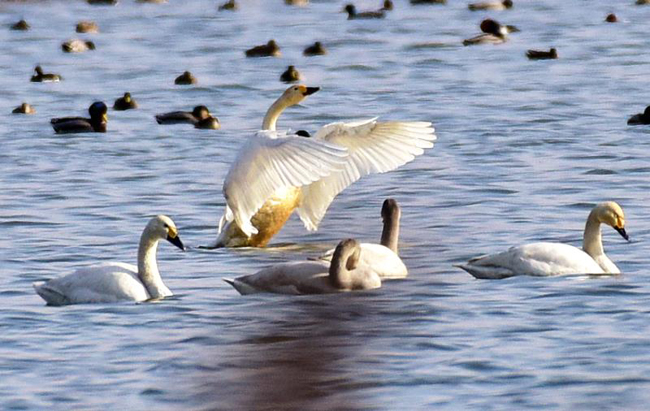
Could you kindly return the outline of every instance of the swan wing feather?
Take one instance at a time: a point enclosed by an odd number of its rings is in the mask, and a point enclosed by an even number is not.
[[[251,218],[278,189],[294,186],[299,187],[316,181],[343,167],[347,153],[347,148],[326,141],[302,138],[273,131],[263,130],[249,138],[237,155],[224,181],[223,191],[227,204],[227,208],[225,216],[227,221],[235,220],[244,233],[249,236],[257,233],[257,229],[251,224]]]
[[[312,231],[317,229],[330,204],[339,193],[363,176],[373,173],[382,173],[393,170],[411,161],[417,156],[423,154],[424,149],[433,147],[433,143],[436,139],[432,125],[428,122],[379,122],[373,119],[344,123],[333,123],[325,126],[318,131],[314,138],[339,145],[348,149],[349,155],[343,168],[302,188],[303,200],[297,211],[306,228]]]

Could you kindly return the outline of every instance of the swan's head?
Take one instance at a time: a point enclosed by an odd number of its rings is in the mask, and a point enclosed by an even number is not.
[[[207,118],[210,116],[210,112],[206,106],[200,105],[202,106],[197,106],[193,109],[192,114],[194,117],[200,120]]]
[[[381,214],[383,221],[391,220],[395,220],[400,218],[400,208],[396,200],[389,198],[384,201],[382,207]]]
[[[107,107],[104,102],[98,101],[100,102],[95,102],[90,106],[88,111],[92,120],[98,120],[102,122],[108,122],[107,111]]]
[[[332,266],[338,266],[344,263],[346,270],[353,270],[357,267],[360,257],[361,248],[359,242],[354,239],[345,239],[340,242],[335,249],[332,259]]]
[[[629,241],[629,238],[625,230],[625,217],[622,208],[615,202],[611,201],[602,203],[596,206],[594,210],[599,222],[609,225],[615,229],[622,237]]]
[[[180,249],[185,251],[185,247],[178,236],[178,230],[171,218],[164,215],[158,215],[150,220],[145,230],[152,238],[161,239],[165,239]]]
[[[308,96],[315,93],[321,89],[318,87],[308,87],[304,85],[295,85],[295,86],[288,87],[280,98],[280,99],[286,103],[286,107],[292,106],[298,104]]]

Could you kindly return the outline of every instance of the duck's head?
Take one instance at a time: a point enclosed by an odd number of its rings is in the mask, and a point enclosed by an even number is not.
[[[385,10],[389,10],[387,11],[393,10],[394,5],[393,4],[392,0],[386,0],[383,2],[383,6],[382,9]],[[508,1],[510,0],[505,0]]]
[[[102,102],[94,102],[89,108],[89,113],[92,120],[101,120],[101,122],[108,122],[107,111],[107,106]]]
[[[195,107],[192,112],[192,115],[196,118],[201,120],[202,119],[208,118],[210,116],[210,112],[206,106],[201,105]]]
[[[559,57],[558,56],[556,48],[552,48],[551,47],[550,52],[551,57],[555,58]]]
[[[279,50],[279,47],[277,43],[272,39],[267,42],[267,47],[274,50]]]
[[[308,87],[304,85],[296,85],[290,87],[286,89],[281,98],[285,103],[287,107],[292,106],[298,104],[308,96],[315,93],[321,89],[318,87]]]
[[[132,100],[131,94],[129,92],[125,92],[123,98],[126,103],[130,103]]]
[[[508,33],[508,29],[496,21],[492,19],[486,19],[481,22],[480,27],[481,31],[485,33],[492,34],[501,37],[505,37]]]
[[[96,48],[95,44],[93,43],[95,42],[90,41],[86,41],[85,43],[89,50],[95,50]]]
[[[643,117],[646,118],[650,118],[650,106],[647,106],[645,110],[644,109]]]
[[[348,4],[344,7],[343,11],[347,12],[348,14],[352,16],[356,14],[356,7],[352,4]]]
[[[178,235],[178,229],[172,219],[164,215],[158,215],[150,220],[145,230],[151,237],[159,239],[165,239],[180,249],[185,251],[185,247]]]
[[[34,70],[37,75],[42,76],[43,74],[43,73],[42,69],[40,65],[37,65]]]
[[[625,230],[625,219],[623,210],[616,202],[610,201],[599,204],[595,207],[594,211],[599,222],[609,225],[615,229],[622,237],[629,241],[629,238]]]
[[[502,3],[505,8],[509,8],[508,9],[513,7],[513,3],[512,0],[504,0]]]

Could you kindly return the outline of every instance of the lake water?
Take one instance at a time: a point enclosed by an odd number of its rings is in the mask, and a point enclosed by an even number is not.
[[[647,409],[650,399],[650,285],[646,280],[649,250],[650,130],[647,126],[627,127],[626,119],[649,105],[647,35],[650,7],[635,6],[632,0],[618,2],[516,1],[514,9],[502,12],[469,12],[464,1],[450,0],[447,6],[413,6],[401,0],[384,21],[346,21],[342,2],[314,1],[306,8],[289,8],[280,0],[242,0],[239,12],[216,12],[217,2],[197,0],[149,6],[125,0],[115,7],[92,7],[81,1],[0,2],[0,142],[0,409],[244,410],[248,409],[373,410],[440,409],[512,410],[533,409]],[[186,245],[197,246],[213,241],[224,204],[220,187],[231,160],[246,137],[259,128],[266,108],[287,86],[277,79],[290,63],[297,66],[306,84],[323,89],[283,115],[278,127],[314,130],[328,122],[379,116],[383,119],[433,121],[439,138],[434,148],[398,171],[366,177],[335,199],[317,233],[308,233],[294,216],[268,248],[182,252],[165,243],[159,249],[159,268],[174,297],[157,303],[48,307],[33,291],[31,282],[56,277],[94,262],[114,260],[135,263],[137,242],[149,217],[162,212],[173,218]],[[294,297],[273,295],[240,296],[220,279],[254,272],[270,264],[313,256],[346,237],[377,242],[381,231],[380,206],[389,195],[402,204],[401,254],[411,273],[406,280],[386,282],[378,291],[335,295]],[[603,232],[606,251],[625,274],[617,277],[516,278],[483,282],[452,266],[471,257],[533,240],[561,241],[580,246],[584,222],[593,204],[613,199],[625,208],[630,244],[607,226]],[[92,101],[112,102],[129,90],[141,109],[124,112],[109,111],[108,133],[56,136],[48,123],[53,116],[84,115]],[[153,115],[172,110],[187,110],[204,103],[223,123],[220,131],[156,125]],[[463,47],[461,41],[478,33],[478,23],[488,15],[521,29],[504,45]],[[282,58],[245,59],[244,50],[273,38],[282,46]],[[63,54],[59,44],[76,36],[94,40],[98,50],[78,55]],[[65,77],[62,83],[29,83],[35,64]],[[557,47],[558,61],[528,61],[525,50]],[[301,50],[318,39],[330,50],[327,56],[304,58]],[[100,34],[76,35],[73,27],[83,18],[97,21]],[[173,79],[187,69],[200,81],[194,86],[174,86]],[[9,114],[24,100],[34,105],[38,113],[29,117]],[[10,31],[8,25],[24,17],[33,27],[27,32]],[[608,12],[617,12],[621,23],[603,23]],[[378,8],[379,1],[363,1],[358,9]]]

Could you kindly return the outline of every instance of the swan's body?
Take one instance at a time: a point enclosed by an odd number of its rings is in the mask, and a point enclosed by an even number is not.
[[[262,270],[255,274],[239,277],[233,280],[224,279],[243,295],[264,292],[269,292],[283,294],[319,294],[372,289],[381,287],[381,280],[377,274],[367,266],[359,264],[361,249],[355,240],[348,239],[340,242],[336,249],[331,264],[323,262],[297,262],[278,264]]]
[[[183,250],[184,247],[177,234],[177,230],[172,220],[168,217],[160,215],[151,219],[142,234],[138,251],[138,266],[117,262],[105,263],[80,269],[66,276],[33,284],[36,291],[49,305],[62,305],[84,303],[109,303],[121,301],[143,301],[155,298],[161,298],[173,295],[163,282],[158,271],[156,259],[156,253],[159,240],[165,239]]]
[[[223,190],[227,205],[220,224],[220,235],[210,247],[263,246],[278,232],[295,208],[308,231],[316,230],[332,200],[344,189],[364,175],[387,172],[409,162],[432,146],[436,137],[430,122],[378,122],[374,119],[348,123],[335,123],[323,126],[312,139],[275,132],[277,120],[284,109],[298,103],[319,89],[300,85],[290,87],[269,109],[263,121],[263,130],[247,140],[239,152],[224,181]]]
[[[458,266],[475,277],[485,279],[500,279],[518,275],[547,276],[575,274],[617,274],[621,271],[605,254],[602,244],[600,227],[601,223],[613,226],[627,241],[628,237],[624,229],[625,221],[623,211],[616,202],[606,202],[598,205],[594,208],[588,217],[584,233],[582,250],[567,244],[557,243],[535,243],[514,247],[504,252],[475,258],[466,263]]]
[[[370,243],[360,243],[361,253],[359,264],[367,266],[377,273],[381,279],[392,279],[405,278],[408,274],[408,270],[398,254],[399,223],[401,212],[399,206],[395,200],[391,199],[386,199],[383,204],[381,213],[383,221],[383,229],[380,244]],[[331,249],[319,257],[319,260],[331,262],[335,249]]]

